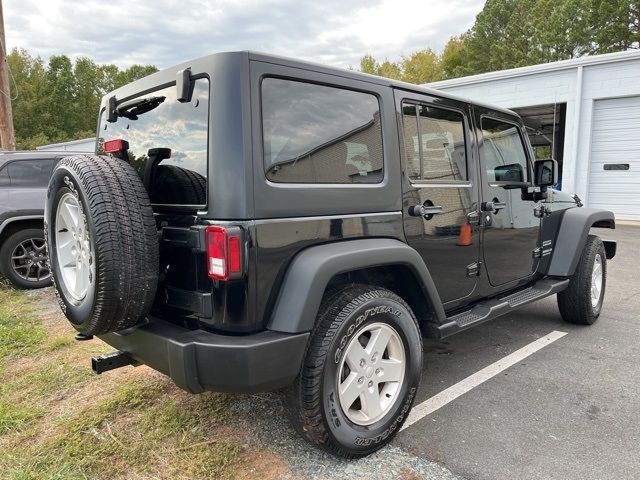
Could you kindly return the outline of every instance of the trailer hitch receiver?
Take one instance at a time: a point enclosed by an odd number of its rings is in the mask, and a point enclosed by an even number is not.
[[[107,371],[126,366],[131,365],[135,366],[140,365],[126,352],[120,351],[117,351],[106,354],[92,357],[91,361],[93,370],[97,375]]]

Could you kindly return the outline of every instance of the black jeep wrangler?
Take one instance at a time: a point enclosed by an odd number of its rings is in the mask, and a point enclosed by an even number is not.
[[[92,360],[96,372],[141,362],[169,376],[187,391],[255,392],[286,387],[292,421],[305,438],[340,456],[355,457],[369,454],[388,442],[400,428],[413,404],[422,371],[422,336],[441,339],[556,293],[561,316],[570,323],[593,324],[601,312],[606,280],[606,260],[615,256],[616,244],[590,234],[591,227],[615,228],[613,213],[580,207],[579,199],[547,188],[557,181],[554,160],[535,161],[521,119],[511,111],[470,102],[433,90],[377,77],[255,53],[239,52],[215,54],[151,75],[106,95],[100,108],[97,154],[63,158],[53,172],[46,199],[46,234],[58,299],[68,319],[84,338],[96,335],[118,351]]]

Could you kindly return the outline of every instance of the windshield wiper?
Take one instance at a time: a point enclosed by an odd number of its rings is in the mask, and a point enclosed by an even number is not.
[[[156,108],[165,101],[166,97],[164,96],[154,96],[125,102],[116,108],[115,112],[117,116],[127,118],[131,120],[137,120],[139,116]]]

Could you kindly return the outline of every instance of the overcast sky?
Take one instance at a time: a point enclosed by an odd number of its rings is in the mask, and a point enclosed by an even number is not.
[[[154,64],[161,68],[214,52],[248,49],[294,57],[342,67],[357,66],[362,55],[369,53],[380,59],[397,60],[403,54],[428,47],[440,50],[450,36],[460,34],[469,28],[484,4],[484,0],[263,0],[4,0],[4,15],[8,48],[23,47],[33,54],[47,58],[53,54],[66,54],[73,57],[88,56],[101,63],[114,63],[123,67],[135,63]]]

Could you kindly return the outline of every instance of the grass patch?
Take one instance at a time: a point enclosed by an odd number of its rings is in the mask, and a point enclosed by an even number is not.
[[[47,350],[51,352],[73,345],[75,342],[74,338],[70,335],[60,335],[52,338],[49,342],[47,346]]]
[[[46,338],[46,331],[40,322],[33,309],[29,304],[29,298],[25,292],[8,287],[1,287],[0,292],[0,361],[9,356],[21,356],[35,353],[42,345]]]
[[[73,341],[73,329],[67,335],[58,327],[50,337],[51,326],[62,326],[66,320],[45,307],[55,299],[46,291],[36,297],[0,284],[0,453],[0,478],[11,480],[42,479],[119,479],[142,478],[178,479],[232,478],[241,462],[240,440],[234,431],[224,425],[229,418],[229,396],[218,394],[191,395],[178,389],[170,380],[143,367],[125,369],[96,377],[89,368],[88,357],[112,349],[96,340],[79,344]]]
[[[16,431],[19,431],[30,423],[40,418],[44,415],[45,411],[44,408],[32,406],[34,405],[24,406],[4,399],[0,399],[0,436]]]
[[[3,398],[7,395],[15,392],[23,396],[28,395],[32,397],[53,396],[60,397],[65,391],[93,378],[94,374],[88,369],[88,362],[78,363],[74,361],[62,360],[58,362],[44,362],[39,364],[33,372],[12,374],[8,372],[0,372],[0,376],[4,381],[0,388]]]
[[[226,416],[227,396],[214,394],[193,398],[185,394],[167,398],[167,391],[174,388],[167,382],[154,378],[146,379],[120,385],[115,392],[95,405],[55,419],[52,435],[32,448],[27,456],[30,460],[26,462],[16,457],[12,459],[9,478],[51,478],[63,474],[64,478],[126,478],[136,474],[143,477],[164,478],[223,478],[231,474],[227,467],[236,459],[239,449],[235,441],[214,435],[220,423]]]

